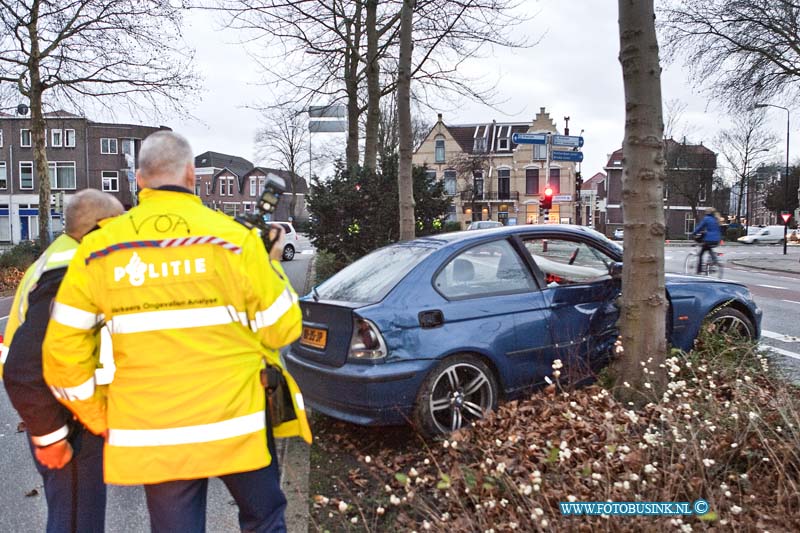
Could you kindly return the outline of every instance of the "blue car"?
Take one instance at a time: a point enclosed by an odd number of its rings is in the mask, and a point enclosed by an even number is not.
[[[552,377],[554,359],[563,361],[562,375],[596,371],[607,363],[617,335],[622,248],[598,232],[581,226],[529,225],[437,235],[384,247],[348,266],[301,299],[303,334],[285,355],[286,363],[312,408],[327,415],[361,425],[390,425],[411,422],[428,435],[451,432],[479,418],[501,400],[515,397],[547,382]],[[718,328],[757,340],[762,316],[746,286],[701,277],[668,275],[666,285],[670,304],[667,319],[669,342],[680,349],[690,350],[704,320],[715,323]]]

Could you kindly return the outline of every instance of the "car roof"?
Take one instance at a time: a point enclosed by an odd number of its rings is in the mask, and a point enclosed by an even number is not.
[[[408,242],[408,244],[437,243],[442,245],[460,242],[477,241],[483,240],[487,235],[495,238],[520,234],[546,235],[556,233],[562,236],[581,238],[588,238],[597,239],[598,233],[591,228],[583,226],[560,224],[543,224],[541,225],[526,225],[506,226],[498,228],[480,229],[467,232],[461,231],[433,235],[419,238]]]

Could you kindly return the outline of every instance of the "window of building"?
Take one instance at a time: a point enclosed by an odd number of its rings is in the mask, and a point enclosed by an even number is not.
[[[473,181],[474,193],[476,197],[482,197],[484,192],[484,172],[481,170],[473,172]]]
[[[266,177],[262,176],[258,178],[258,193],[259,197],[263,192],[265,187]]]
[[[499,126],[497,134],[497,151],[505,151],[509,150],[510,146],[510,134],[511,126]]]
[[[430,180],[434,180],[437,178],[437,174],[436,170],[432,169],[426,169],[426,175]]]
[[[51,132],[51,146],[55,148],[60,148],[63,144],[63,129],[52,129]]]
[[[117,154],[118,150],[117,139],[113,138],[101,138],[101,154]]]
[[[64,129],[64,147],[75,148],[75,129]]]
[[[446,221],[449,222],[457,222],[456,207],[453,203],[448,206],[448,211]]]
[[[211,189],[212,183],[209,181],[205,183],[206,187],[206,192],[204,193],[208,196],[210,196],[212,193]]]
[[[20,182],[20,190],[33,190],[33,162],[19,162]]]
[[[444,183],[445,193],[449,195],[455,195],[457,191],[456,172],[457,171],[448,169],[444,171]]]
[[[230,216],[235,217],[238,213],[239,204],[232,202],[223,202],[222,211],[226,214]]]
[[[5,161],[0,161],[0,189],[7,189],[7,166]]]
[[[560,168],[550,168],[550,173],[549,186],[552,188],[554,196],[560,194]]]
[[[483,153],[487,151],[487,140],[490,126],[486,125],[480,125],[476,127],[473,142],[473,152],[479,153]]]
[[[72,190],[76,189],[76,166],[75,162],[51,162],[48,164],[49,168],[49,175],[51,187],[53,189],[68,189]]]
[[[20,129],[20,147],[31,147],[32,143],[31,130],[29,129]]]
[[[102,171],[102,190],[105,192],[119,192],[119,175],[118,171]]]
[[[445,141],[444,136],[440,135],[435,138],[435,163],[445,163]]]
[[[227,195],[229,196],[233,196],[233,189],[234,179],[232,178],[228,178],[227,181]]]
[[[547,146],[543,144],[533,144],[533,160],[546,160],[547,156]]]
[[[701,183],[700,186],[698,195],[698,199],[700,203],[703,203],[707,201],[706,187],[704,183]]]
[[[0,147],[4,146],[3,145],[3,132],[1,128],[0,130]]]
[[[526,195],[539,195],[539,169],[533,168],[529,168],[525,170],[526,182]]]
[[[692,233],[695,227],[695,220],[691,212],[687,212],[685,215],[685,228],[684,233],[688,234]]]
[[[501,168],[497,170],[498,180],[498,199],[510,199],[510,169],[506,168]]]
[[[250,187],[250,196],[252,197],[256,196],[257,186],[257,178],[255,177],[251,177],[249,181]]]

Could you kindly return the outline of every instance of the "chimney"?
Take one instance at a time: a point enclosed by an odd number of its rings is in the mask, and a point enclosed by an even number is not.
[[[438,122],[442,122],[442,113],[438,113]]]

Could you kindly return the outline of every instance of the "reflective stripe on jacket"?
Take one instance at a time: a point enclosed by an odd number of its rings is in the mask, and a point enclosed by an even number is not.
[[[118,484],[157,483],[170,480],[203,478],[259,469],[270,463],[265,430],[265,397],[259,374],[265,360],[280,365],[277,350],[300,337],[301,316],[297,298],[279,264],[270,260],[257,231],[249,230],[227,216],[202,206],[199,198],[187,192],[145,189],[140,192],[140,205],[85,238],[73,260],[57,297],[44,346],[44,377],[61,399],[95,433],[109,432],[105,452],[105,481]],[[110,321],[116,371],[105,397],[95,385],[94,372],[97,362],[94,329],[100,321]],[[293,434],[310,437],[299,391],[295,406],[301,420]]]
[[[28,296],[33,289],[44,272],[67,266],[77,251],[78,242],[65,233],[56,238],[35,262],[27,269],[17,289],[9,314],[2,342],[0,346],[0,379],[2,379],[3,366],[8,356],[8,349],[18,328],[24,321],[28,306]]]

